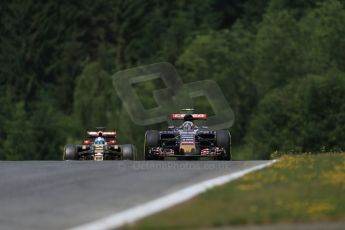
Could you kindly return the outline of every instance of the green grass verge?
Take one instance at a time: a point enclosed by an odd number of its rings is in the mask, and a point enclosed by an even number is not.
[[[251,149],[250,145],[242,145],[244,146],[240,146],[232,147],[232,160],[253,160],[258,159],[258,156],[254,154],[253,153],[252,149]]]
[[[187,229],[252,224],[284,223],[303,222],[345,221],[345,154],[321,154],[316,155],[284,156],[274,165],[261,171],[249,174],[234,182],[213,189],[187,202],[133,224],[124,227],[124,229]]]

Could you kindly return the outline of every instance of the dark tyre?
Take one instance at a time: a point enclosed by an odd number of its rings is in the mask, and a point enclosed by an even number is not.
[[[64,160],[78,160],[78,155],[77,146],[73,145],[66,145],[64,149]]]
[[[218,157],[217,160],[231,160],[231,137],[230,133],[226,130],[220,130],[216,132],[216,143],[217,147],[224,148],[226,152],[226,153]]]
[[[182,161],[195,161],[200,160],[200,157],[198,156],[190,156],[186,157],[178,157],[177,160]]]
[[[160,143],[160,135],[158,131],[154,130],[150,130],[146,132],[145,136],[144,153],[144,159],[147,160],[159,160],[162,159],[157,157],[151,156],[150,157],[149,151],[150,149],[155,147],[159,147]]]
[[[135,160],[135,146],[131,144],[126,144],[128,145],[122,145],[122,159],[125,160]]]
[[[158,131],[154,130],[151,130],[146,132],[145,141],[146,146],[150,148],[157,147],[159,146],[160,140],[160,135]]]

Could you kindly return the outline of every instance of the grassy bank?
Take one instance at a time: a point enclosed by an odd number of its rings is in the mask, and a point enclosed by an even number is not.
[[[194,199],[163,212],[126,227],[124,229],[186,229],[235,225],[256,224],[306,222],[337,221],[345,221],[345,154],[322,154],[318,155],[283,156],[278,163],[269,168],[248,175],[235,182],[211,190]]]

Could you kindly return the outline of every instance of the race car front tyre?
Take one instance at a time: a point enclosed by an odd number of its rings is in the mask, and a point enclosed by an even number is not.
[[[216,133],[216,143],[217,147],[224,148],[226,152],[217,158],[217,160],[231,160],[231,138],[230,133],[226,130],[218,130]]]
[[[161,160],[160,158],[152,156],[150,156],[149,151],[150,149],[155,147],[159,147],[160,139],[160,135],[158,131],[154,130],[150,130],[146,132],[145,136],[144,153],[144,159],[147,160]]]
[[[145,145],[150,148],[157,147],[159,146],[160,139],[160,135],[158,131],[154,130],[150,130],[146,132],[145,139]]]
[[[78,160],[78,156],[77,147],[74,145],[66,145],[64,149],[64,160]]]
[[[122,145],[122,159],[125,160],[134,160],[135,158],[135,146],[131,144],[125,144],[127,145]]]

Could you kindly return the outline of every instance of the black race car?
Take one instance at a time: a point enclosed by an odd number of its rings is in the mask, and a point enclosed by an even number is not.
[[[162,160],[166,157],[175,157],[178,159],[199,159],[202,157],[206,157],[218,160],[231,160],[231,136],[229,130],[216,130],[218,131],[211,130],[206,126],[198,126],[194,123],[198,120],[207,120],[207,114],[172,114],[170,119],[184,121],[180,126],[169,126],[169,130],[163,131],[151,130],[147,131],[145,135],[144,154],[145,160]]]
[[[97,128],[97,131],[87,131],[83,143],[79,145],[71,144],[66,145],[64,149],[63,160],[93,160],[97,161],[108,160],[135,160],[135,146],[131,144],[120,145],[117,143],[116,136],[117,135],[116,131],[104,131],[104,128]]]

